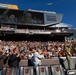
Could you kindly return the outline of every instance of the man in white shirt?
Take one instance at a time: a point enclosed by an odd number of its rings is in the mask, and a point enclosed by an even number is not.
[[[34,59],[35,63],[34,61],[35,65],[36,66],[41,65],[41,59],[45,58],[44,57],[44,55],[42,55],[42,53],[40,49],[36,50],[33,50],[34,54],[33,53],[34,57]]]

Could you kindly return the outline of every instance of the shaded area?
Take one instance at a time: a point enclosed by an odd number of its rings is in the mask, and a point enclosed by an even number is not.
[[[25,41],[23,40],[28,41],[64,41],[64,36],[59,36],[61,37],[57,36],[45,35],[40,34],[42,35],[39,34],[38,36],[38,34],[36,35],[29,34],[31,35],[27,34],[1,34],[0,37],[1,40],[12,41]]]

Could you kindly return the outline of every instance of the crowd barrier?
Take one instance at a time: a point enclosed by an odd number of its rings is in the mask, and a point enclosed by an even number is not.
[[[31,66],[25,66],[18,68],[12,68],[4,67],[2,71],[2,74],[0,75],[65,75],[63,70],[62,69],[61,65],[57,64],[54,64],[52,67],[51,65],[49,70],[48,66],[33,66],[35,67]],[[51,68],[52,68],[52,69],[51,70]]]
[[[57,58],[53,58],[51,59],[42,59],[41,62],[42,60],[42,65],[47,65],[49,68],[51,64],[59,64],[59,59]],[[22,66],[28,66],[28,60],[21,60],[19,64],[20,68]],[[4,66],[4,67],[8,67],[8,66],[7,62]]]
[[[70,61],[71,59],[71,65],[70,63],[71,69],[76,69],[76,57],[71,57]],[[65,69],[68,69],[68,63],[66,57],[61,57],[62,60],[63,58],[63,63],[65,67]]]
[[[4,65],[4,67],[3,67],[2,75],[65,75],[62,66],[60,65],[60,63],[59,63],[59,59],[56,57],[56,58],[52,58],[52,59],[43,59],[41,60],[42,61],[42,65],[41,66],[35,66],[33,67],[33,66],[28,66],[28,60],[21,60],[19,64],[19,69],[16,68],[9,68],[7,64],[6,65]],[[72,61],[71,67],[72,66],[72,69],[75,69],[75,64],[76,64],[76,57],[71,57],[71,61]],[[63,63],[64,63],[64,65],[66,68],[67,70],[68,64],[67,63],[66,57],[61,57],[61,59],[63,59]],[[11,74],[10,73],[9,71],[11,71]],[[76,73],[76,71],[74,71]],[[28,71],[29,73],[27,73]],[[9,74],[7,74],[8,72]],[[27,73],[27,74],[26,73]],[[0,75],[1,75],[1,74]],[[69,74],[70,75],[70,74]],[[73,74],[72,75],[73,75]],[[75,74],[74,74],[75,75]]]
[[[42,60],[42,65],[48,65],[46,66],[50,67],[50,65],[55,64],[60,64],[59,60],[56,56],[56,58],[48,59],[42,59],[41,62]],[[72,69],[76,69],[76,57],[71,57],[71,65],[70,65]],[[28,60],[21,60],[19,64],[20,68],[22,66],[28,66]],[[61,58],[63,61],[63,63],[65,67],[65,69],[68,69],[68,64],[66,58],[67,57],[61,57]],[[8,64],[5,64],[4,67],[8,67]],[[1,64],[1,66],[2,66],[2,65]]]

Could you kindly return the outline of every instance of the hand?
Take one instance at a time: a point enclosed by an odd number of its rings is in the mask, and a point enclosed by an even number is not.
[[[4,50],[2,55],[5,55],[6,51],[5,52]]]
[[[3,50],[0,50],[0,52],[3,52]]]
[[[10,54],[5,55],[8,57],[9,55]]]
[[[16,56],[19,57],[21,55],[19,54]]]

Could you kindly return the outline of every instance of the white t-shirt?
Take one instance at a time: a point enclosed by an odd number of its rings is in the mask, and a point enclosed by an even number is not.
[[[35,63],[34,61],[35,65],[35,66],[40,65],[41,65],[41,59],[45,58],[44,57],[44,55],[41,55],[37,52],[34,53],[34,57]]]

